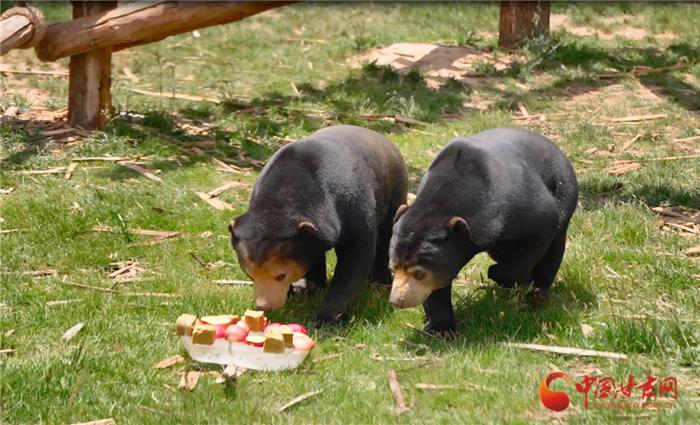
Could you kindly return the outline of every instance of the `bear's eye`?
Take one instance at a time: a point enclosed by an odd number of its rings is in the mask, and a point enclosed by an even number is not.
[[[419,281],[425,278],[426,277],[426,273],[424,271],[420,270],[416,270],[412,272],[412,275],[415,280],[419,280]]]
[[[276,281],[280,282],[284,281],[286,277],[286,273],[283,273],[279,274],[275,277]]]

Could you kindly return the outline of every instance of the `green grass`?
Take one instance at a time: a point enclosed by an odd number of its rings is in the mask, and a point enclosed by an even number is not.
[[[700,160],[649,161],[658,157],[687,155],[670,141],[698,134],[700,126],[700,7],[692,4],[553,4],[554,13],[567,13],[577,24],[606,28],[603,18],[625,14],[631,23],[652,32],[672,31],[679,36],[671,41],[580,38],[563,32],[527,44],[518,63],[501,72],[482,62],[478,70],[498,77],[503,84],[473,89],[453,81],[437,91],[427,88],[420,74],[401,75],[385,67],[350,68],[345,60],[356,54],[402,40],[496,48],[497,4],[432,4],[295,5],[233,24],[201,30],[114,54],[114,106],[118,113],[105,128],[63,152],[35,126],[14,122],[0,127],[1,188],[16,188],[0,198],[0,228],[21,230],[0,235],[0,348],[14,348],[14,355],[0,354],[0,423],[72,423],[114,416],[118,423],[528,423],[554,419],[537,399],[537,385],[554,367],[573,375],[596,368],[620,381],[632,372],[639,381],[648,373],[679,378],[678,407],[658,410],[585,410],[573,386],[556,381],[573,398],[565,419],[575,423],[615,423],[626,415],[656,423],[694,423],[700,415],[700,262],[684,254],[699,239],[661,230],[649,206],[700,207]],[[582,197],[569,234],[568,249],[548,306],[534,310],[522,302],[522,292],[498,289],[484,277],[491,260],[481,254],[460,273],[454,296],[460,333],[453,342],[421,335],[405,325],[422,326],[423,310],[395,310],[388,305],[388,289],[372,285],[354,309],[352,321],[338,328],[311,329],[319,344],[311,359],[341,352],[333,359],[305,362],[298,370],[276,374],[251,371],[229,386],[217,385],[207,376],[192,393],[175,390],[182,369],[220,370],[216,367],[188,362],[160,372],[151,367],[161,359],[185,351],[171,332],[178,314],[240,312],[251,305],[251,289],[217,286],[214,279],[245,279],[228,242],[227,221],[245,211],[250,191],[232,189],[220,196],[237,211],[216,212],[195,195],[233,179],[253,184],[263,162],[282,145],[279,138],[297,139],[325,125],[342,122],[366,126],[387,133],[407,158],[412,192],[433,156],[453,137],[499,126],[522,126],[512,115],[520,101],[532,114],[546,113],[546,122],[525,125],[550,137],[571,157],[579,177]],[[66,79],[2,74],[0,107],[61,109],[66,106]],[[114,164],[81,164],[70,181],[60,175],[28,177],[15,171],[65,166],[75,157],[111,154],[141,159],[148,168],[161,170],[162,185]],[[180,294],[180,298],[132,297],[77,288],[68,283],[110,288],[110,262],[137,259],[145,270],[142,281],[120,284],[116,290]],[[530,352],[502,347],[508,340],[624,352],[630,359],[621,361]],[[272,318],[310,324],[321,298],[293,300]],[[599,79],[597,74],[643,66],[658,67],[687,62],[686,68],[637,78]],[[222,104],[151,98],[131,92],[132,88],[225,98]],[[411,411],[397,418],[387,380],[387,370],[396,370]],[[154,246],[137,245],[145,238],[127,231],[132,227],[181,231],[183,235]],[[414,129],[388,121],[365,119],[366,114],[401,114],[429,123]],[[632,159],[644,165],[640,170],[615,177],[606,172],[615,159]],[[664,119],[632,124],[611,124],[606,118],[653,113],[667,113]],[[276,409],[299,394],[322,388],[325,392],[281,414]],[[27,51],[13,51],[2,60],[49,69]],[[212,156],[239,165],[244,171],[233,174],[218,172]],[[66,4],[46,6],[53,22],[70,16]],[[489,110],[479,112],[462,106],[480,97],[494,101]],[[439,391],[418,391],[416,383],[448,384],[456,387]],[[86,325],[69,343],[60,336],[78,321]],[[205,262],[226,261],[227,266],[210,271],[199,266],[190,253]],[[58,271],[58,276],[33,277],[27,273],[47,266]],[[92,233],[94,224],[118,227],[119,233]],[[188,124],[209,126],[205,136],[187,133]],[[29,89],[45,93],[44,104],[34,105]],[[198,139],[215,141],[198,152],[190,148]],[[606,151],[611,144],[616,149],[604,155],[586,153],[593,146]],[[124,77],[124,66],[139,77],[138,83]],[[638,94],[648,89],[657,94],[657,101]],[[639,134],[628,153],[620,147]],[[582,322],[594,328],[587,337],[581,329]],[[447,120],[443,115],[458,113],[463,118]],[[64,306],[46,303],[70,299]]]

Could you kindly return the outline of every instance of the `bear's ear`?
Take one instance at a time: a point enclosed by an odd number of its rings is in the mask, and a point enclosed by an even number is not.
[[[405,213],[408,208],[408,205],[406,204],[402,204],[397,210],[393,219],[394,223]]]
[[[459,235],[464,236],[468,236],[470,229],[466,221],[462,218],[457,216],[453,216],[447,221],[446,225],[449,230],[453,231]]]
[[[312,236],[317,235],[319,231],[317,227],[313,224],[310,222],[306,221],[302,221],[297,224],[297,229],[301,232],[305,233]]]
[[[233,235],[235,223],[235,219],[233,219],[228,225],[228,229],[231,234],[232,235]]]

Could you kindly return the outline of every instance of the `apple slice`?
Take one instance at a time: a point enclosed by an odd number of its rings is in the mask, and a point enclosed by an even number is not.
[[[215,326],[226,326],[238,320],[238,316],[232,315],[218,315],[216,316],[205,316],[201,318],[202,322]]]
[[[309,337],[305,334],[297,332],[294,332],[293,337],[293,345],[296,350],[307,351],[311,351],[316,345],[314,340]]]
[[[263,347],[265,341],[265,337],[261,335],[255,335],[249,334],[245,339],[245,343],[256,347]]]
[[[243,342],[248,334],[248,330],[244,328],[238,324],[234,325],[231,325],[226,329],[225,334],[226,339],[232,342]]]

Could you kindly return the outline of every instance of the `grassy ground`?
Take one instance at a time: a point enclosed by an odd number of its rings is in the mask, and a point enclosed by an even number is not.
[[[400,75],[384,67],[349,68],[347,58],[371,48],[402,41],[495,47],[498,7],[492,4],[295,5],[237,23],[172,38],[114,54],[114,104],[119,114],[103,130],[65,148],[42,133],[43,118],[66,106],[67,81],[60,77],[2,74],[0,107],[16,106],[34,122],[7,121],[2,124],[0,188],[15,190],[0,197],[0,228],[20,231],[1,234],[0,349],[13,348],[14,354],[0,354],[0,423],[69,423],[114,416],[118,423],[476,423],[520,423],[556,419],[580,423],[606,423],[628,418],[656,423],[693,423],[700,415],[700,263],[683,252],[698,243],[697,236],[661,229],[650,206],[700,208],[700,161],[693,159],[655,161],[651,158],[697,154],[698,143],[671,143],[676,139],[700,134],[700,8],[696,5],[554,5],[554,12],[567,14],[576,24],[615,31],[615,16],[651,34],[641,40],[582,38],[557,30],[549,41],[533,41],[523,50],[521,59],[504,72],[481,66],[500,80],[498,85],[473,89],[453,81],[437,91],[426,87],[420,74]],[[193,392],[178,392],[176,370],[219,370],[205,365],[185,363],[161,372],[152,367],[158,360],[184,351],[170,332],[179,313],[240,312],[251,304],[251,289],[215,285],[215,279],[244,279],[227,240],[226,223],[246,208],[250,189],[234,189],[220,196],[237,211],[216,212],[196,196],[233,179],[253,185],[260,166],[282,143],[334,122],[353,123],[383,131],[400,146],[410,168],[412,192],[435,152],[453,137],[499,126],[525,126],[550,136],[573,160],[581,187],[581,202],[570,229],[569,247],[548,307],[534,311],[522,303],[518,292],[499,290],[483,278],[490,261],[481,255],[463,270],[455,287],[460,336],[450,343],[426,337],[405,325],[422,326],[423,311],[390,309],[387,289],[372,286],[355,309],[351,323],[336,329],[312,329],[320,346],[297,371],[276,374],[248,372],[232,385],[218,385],[205,376]],[[538,381],[557,368],[579,379],[598,370],[619,382],[631,373],[641,382],[647,373],[678,377],[679,395],[675,409],[585,409],[572,384],[557,381],[555,388],[568,391],[573,403],[563,414],[550,414],[537,400]],[[148,169],[160,170],[160,184],[115,164],[82,164],[69,181],[61,175],[27,176],[16,171],[66,166],[73,157],[110,154],[140,159]],[[619,361],[540,353],[502,347],[506,341],[571,346],[627,353],[630,359]],[[109,276],[111,262],[136,259],[144,270],[138,282],[116,283]],[[309,323],[319,299],[293,301],[273,318]],[[152,98],[130,92],[131,88],[201,95],[227,100],[220,104]],[[397,418],[387,380],[387,370],[396,370],[411,411]],[[181,236],[153,246],[138,245],[144,238],[127,230],[134,227],[181,231]],[[644,66],[659,67],[686,63],[685,68],[643,76],[602,79],[597,75]],[[65,69],[67,62],[44,66],[27,51],[14,51],[2,59],[13,67]],[[387,113],[406,115],[429,123],[415,128],[362,116]],[[617,177],[606,172],[615,160],[639,161],[643,168]],[[120,292],[173,293],[180,297],[130,296],[79,288],[68,284],[113,288]],[[276,408],[299,394],[322,389],[322,394],[280,414]],[[608,118],[665,112],[665,118],[635,123],[613,123]],[[51,21],[68,18],[67,5],[46,6]],[[218,172],[214,157],[242,166],[240,173]],[[70,342],[61,341],[61,334],[80,321],[86,326]],[[546,120],[519,120],[518,103]],[[454,387],[432,392],[414,388],[417,383],[446,384]],[[94,224],[123,229],[117,233],[92,233]],[[29,273],[47,267],[58,275],[37,277]],[[207,264],[225,260],[223,267],[203,268],[190,254]],[[485,111],[464,106],[488,98]],[[653,32],[673,32],[674,39],[654,39]],[[639,135],[626,152],[620,147]]]

